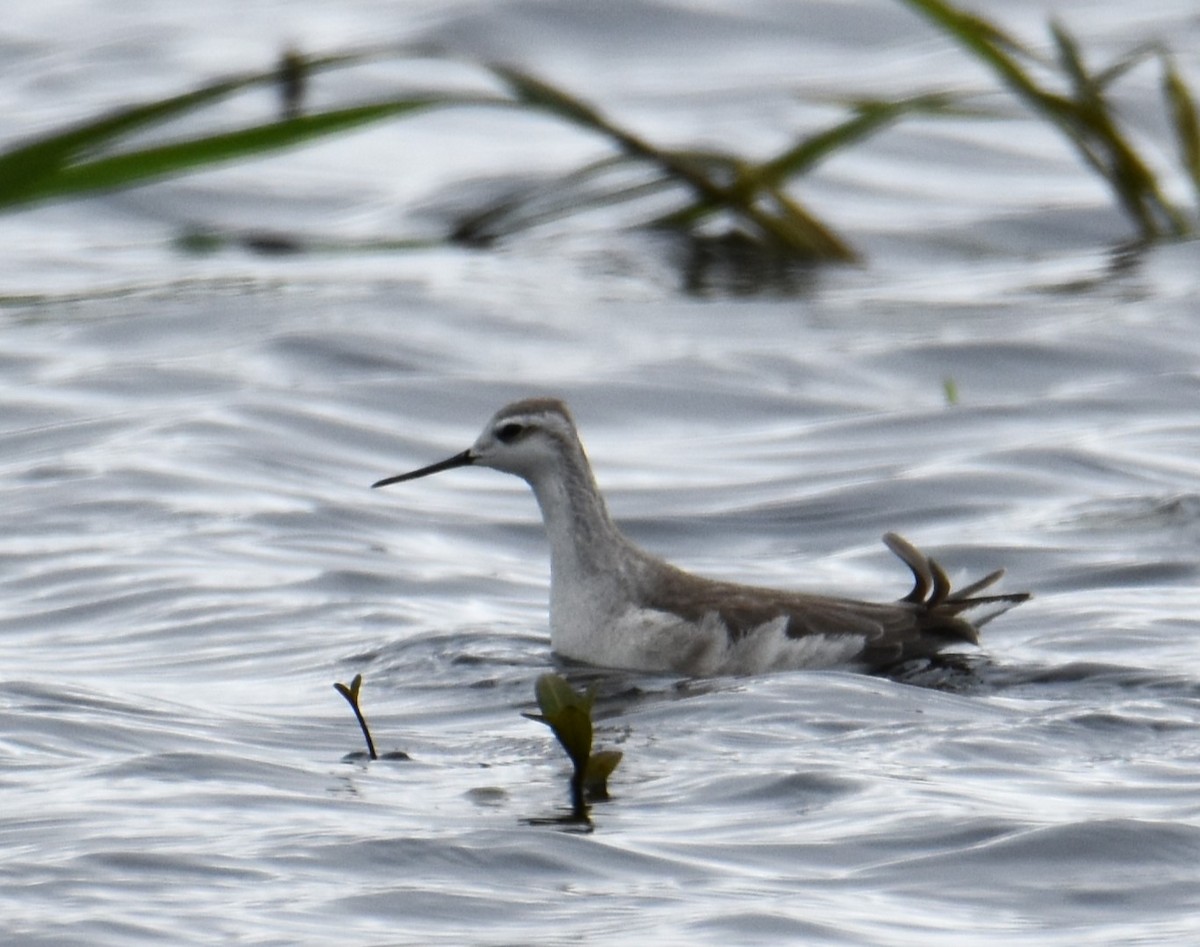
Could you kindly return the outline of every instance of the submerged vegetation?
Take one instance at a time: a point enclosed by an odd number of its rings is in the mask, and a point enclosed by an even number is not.
[[[833,226],[817,217],[794,193],[795,182],[822,161],[914,114],[950,117],[964,113],[963,96],[947,91],[844,102],[848,115],[830,127],[800,136],[779,154],[758,161],[731,151],[668,149],[622,125],[585,100],[530,73],[497,63],[470,63],[488,76],[494,92],[428,92],[305,112],[305,91],[317,73],[354,68],[379,59],[452,59],[436,49],[362,50],[308,59],[289,49],[275,68],[210,83],[186,93],[121,109],[0,152],[0,211],[142,185],[241,159],[258,157],[374,123],[437,108],[494,107],[533,111],[572,125],[608,143],[611,154],[529,192],[480,208],[462,218],[444,240],[479,246],[558,217],[665,193],[676,206],[644,217],[643,224],[711,241],[714,228],[738,234],[767,254],[796,261],[854,261],[858,252]],[[1109,95],[1113,84],[1151,57],[1161,64],[1165,119],[1173,130],[1178,165],[1200,203],[1200,128],[1196,100],[1167,50],[1156,46],[1139,47],[1104,69],[1091,69],[1078,43],[1061,23],[1050,25],[1055,57],[1046,59],[979,15],[965,12],[943,0],[898,0],[920,14],[988,69],[1033,113],[1065,136],[1088,169],[1101,177],[1142,241],[1189,236],[1197,227],[1197,207],[1175,202],[1125,126]],[[273,84],[281,94],[280,116],[230,130],[145,144],[146,133],[214,108],[231,96]]]

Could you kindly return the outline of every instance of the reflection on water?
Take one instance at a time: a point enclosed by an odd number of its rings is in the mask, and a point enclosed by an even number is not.
[[[170,241],[191,229],[377,237],[399,232],[410,191],[450,186],[462,168],[431,158],[410,172],[391,136],[423,156],[481,149],[474,130],[447,120],[395,129],[193,182],[5,219],[10,251],[0,263],[5,530],[0,535],[0,775],[5,793],[0,928],[12,943],[280,942],[517,943],[629,939],[812,944],[1005,943],[1190,943],[1199,914],[1197,553],[1198,334],[1194,244],[1153,248],[1114,268],[1106,240],[1121,233],[1064,157],[1025,136],[984,168],[949,163],[900,128],[861,158],[814,177],[812,194],[867,247],[866,265],[817,271],[749,267],[736,241],[684,246],[606,228],[553,228],[489,250],[386,253],[178,253]],[[963,653],[949,677],[892,680],[833,671],[692,682],[559,666],[547,649],[547,556],[534,500],[520,482],[483,470],[452,472],[418,492],[372,493],[376,478],[458,451],[499,404],[542,391],[570,400],[612,511],[638,542],[692,570],[737,580],[889,600],[908,588],[878,536],[894,528],[937,555],[957,580],[1007,566],[1006,586],[1037,596],[987,627],[983,650]],[[608,43],[614,103],[663,128],[734,134],[768,69],[782,6],[687,20],[719,57],[700,69],[670,37],[613,24],[659,54],[653,67]],[[47,29],[40,8],[17,4],[26,58],[108,48],[103,68],[84,55],[55,82],[157,83],[277,39],[254,11],[176,9],[137,40],[108,6]],[[577,686],[597,686],[597,742],[625,754],[587,834],[531,823],[563,813],[567,765],[547,729],[526,719],[538,675],[556,667]],[[485,18],[537,63],[569,70],[571,9],[539,33],[536,3],[427,10],[419,28]],[[771,101],[794,96],[797,61],[876,71],[887,57],[850,39],[864,5],[816,6],[823,28],[775,75]],[[294,26],[329,24],[332,34],[406,27],[405,11],[299,6]],[[330,684],[360,674],[380,761],[365,763],[353,717]],[[28,82],[23,115],[58,120],[62,89]],[[939,54],[899,26],[897,36],[897,70]],[[959,182],[953,207],[925,200],[926,175]],[[1125,42],[1124,10],[1113,8],[1092,22]],[[716,95],[679,93],[728,86],[739,107],[724,113]],[[670,16],[674,9],[628,2],[623,15]],[[579,52],[580,82],[600,67]]]
[[[814,264],[800,263],[791,256],[737,232],[712,237],[678,237],[678,267],[681,273],[681,290],[691,296],[704,297],[715,296],[719,297],[774,296],[785,298],[803,297],[816,288],[818,267]]]

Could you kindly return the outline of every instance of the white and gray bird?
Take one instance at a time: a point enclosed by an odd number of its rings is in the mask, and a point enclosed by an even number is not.
[[[514,402],[495,413],[471,448],[438,463],[376,482],[375,488],[469,465],[488,467],[521,477],[534,489],[549,540],[551,564],[550,623],[552,649],[567,658],[609,668],[690,675],[752,674],[785,669],[846,666],[878,671],[913,658],[928,657],[955,643],[977,644],[980,625],[1029,597],[1028,592],[978,596],[1004,574],[1000,569],[956,591],[939,565],[894,532],[882,540],[913,572],[914,588],[899,601],[878,603],[718,581],[688,573],[637,547],[613,524],[568,409],[560,400],[535,398]],[[977,607],[988,611],[973,623],[964,615]]]

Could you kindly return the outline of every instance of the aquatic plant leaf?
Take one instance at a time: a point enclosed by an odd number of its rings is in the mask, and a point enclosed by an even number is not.
[[[572,762],[577,773],[584,772],[590,755],[593,736],[593,727],[589,715],[577,706],[569,706],[561,708],[552,714],[546,714],[547,721]]]
[[[1168,105],[1179,154],[1179,159],[1200,199],[1200,116],[1195,99],[1170,58],[1164,56],[1163,89]]]
[[[499,239],[595,208],[611,207],[645,198],[680,185],[669,176],[652,171],[647,179],[630,183],[610,184],[603,177],[631,167],[645,169],[647,163],[622,153],[607,156],[564,174],[551,183],[526,189],[520,193],[507,192],[489,203],[461,215],[454,223],[451,240],[474,246],[487,245]]]
[[[902,0],[928,18],[994,69],[1004,82],[1028,98],[1033,99],[1039,98],[1043,92],[1016,59],[1014,53],[1031,60],[1036,58],[1024,46],[982,17],[966,13],[943,0]]]
[[[506,83],[521,102],[527,105],[550,111],[567,120],[612,135],[616,129],[597,110],[580,99],[553,85],[526,72],[501,64],[493,64],[488,68]]]
[[[574,690],[566,680],[558,675],[549,673],[540,676],[535,686],[535,692],[541,709],[547,714],[556,709],[568,706],[574,706],[590,714],[595,698],[594,688],[590,688],[582,694]]]
[[[357,705],[362,682],[362,674],[357,674],[353,679],[349,686],[339,682],[334,683],[334,687],[353,706]]]
[[[579,696],[561,676],[548,673],[539,676],[535,684],[535,695],[539,706],[544,716],[548,719],[552,718],[556,713],[566,707],[577,705]]]
[[[1157,43],[1148,43],[1141,44],[1122,56],[1119,60],[1093,74],[1093,79],[1097,86],[1103,90],[1145,61],[1161,53],[1161,48]]]
[[[756,191],[717,180],[707,165],[692,158],[688,153],[662,149],[604,117],[596,109],[574,96],[524,72],[501,65],[491,65],[492,71],[505,82],[521,103],[543,109],[609,138],[616,147],[628,155],[641,158],[655,165],[669,178],[690,188],[698,201],[728,212],[761,236],[801,259],[852,261],[858,257],[849,245],[792,200],[760,206]]]
[[[857,258],[855,252],[832,231],[781,189],[786,180],[804,173],[830,154],[850,146],[893,123],[910,112],[935,112],[949,110],[954,98],[944,94],[929,94],[895,101],[866,101],[855,104],[855,113],[850,119],[820,133],[807,137],[767,162],[756,165],[723,156],[725,169],[734,173],[734,183],[729,192],[737,195],[742,203],[750,206],[762,194],[780,211],[767,230],[784,244],[819,258],[850,260]],[[687,207],[655,220],[657,226],[691,226],[703,218],[723,209],[722,202],[703,197]]]
[[[1188,220],[1165,196],[1153,172],[1122,131],[1115,112],[1103,95],[1105,86],[1129,66],[1123,61],[1108,69],[1099,78],[1089,73],[1077,43],[1061,24],[1052,23],[1051,30],[1058,52],[1057,64],[1071,89],[1070,97],[1051,92],[1039,85],[1010,53],[1013,49],[1024,58],[1034,57],[979,17],[964,13],[944,0],[903,0],[911,7],[925,15],[992,69],[1026,104],[1049,120],[1065,135],[1085,162],[1106,181],[1120,207],[1137,226],[1143,239],[1156,239],[1165,233],[1180,237],[1192,229]],[[1144,48],[1130,55],[1135,60],[1145,57]]]
[[[542,674],[535,683],[535,694],[543,716],[539,721],[549,725],[574,765],[577,776],[582,777],[590,755],[593,737],[591,714],[595,693],[590,690],[584,694],[578,694],[561,676],[554,674]]]
[[[542,716],[524,715],[549,726],[572,762],[573,771],[569,783],[572,802],[572,819],[587,821],[586,797],[608,798],[607,780],[622,757],[620,751],[603,751],[593,754],[591,750],[594,734],[591,713],[595,696],[593,688],[582,694],[578,693],[560,676],[553,674],[542,674],[535,683],[535,693],[542,712]]]
[[[790,148],[754,169],[756,176],[765,183],[777,184],[789,177],[804,173],[831,154],[844,149],[884,129],[905,116],[913,113],[934,114],[950,111],[956,105],[956,97],[947,93],[931,93],[892,101],[880,100],[868,100],[852,103],[853,114],[850,118],[814,135],[806,137]]]
[[[1063,116],[1064,130],[1076,138],[1078,147],[1091,158],[1090,163],[1108,178],[1120,201],[1145,231],[1151,233],[1156,229],[1151,206],[1156,185],[1152,173],[1124,138],[1117,125],[1114,112],[1104,97],[1102,87],[1088,70],[1077,42],[1060,22],[1052,20],[1050,30],[1056,46],[1061,69],[1071,84],[1072,95],[1070,111]]]
[[[276,82],[280,73],[273,69],[234,76],[202,85],[191,91],[142,104],[126,107],[39,137],[0,153],[0,209],[36,200],[48,181],[56,177],[73,162],[85,156],[96,153],[124,137],[152,126],[172,121],[250,87]],[[311,59],[306,62],[306,69],[312,71],[331,68],[360,61],[368,57],[370,53],[346,53]]]
[[[379,758],[366,721],[359,704],[359,695],[362,683],[362,674],[357,674],[349,686],[336,681],[333,686],[348,702],[359,724],[366,743],[369,757],[372,761]]]
[[[1050,24],[1050,30],[1057,47],[1059,62],[1064,72],[1071,81],[1077,100],[1081,101],[1095,99],[1098,91],[1097,85],[1087,71],[1078,44],[1059,21],[1053,19]]]
[[[807,136],[775,157],[760,164],[751,164],[722,155],[709,157],[714,163],[721,162],[722,170],[734,178],[733,191],[751,197],[760,192],[782,193],[779,189],[788,179],[804,174],[834,152],[845,149],[886,128],[910,113],[936,114],[950,112],[956,108],[955,96],[944,93],[932,93],[896,100],[864,100],[851,103],[853,113],[850,118],[814,135]],[[713,200],[701,199],[683,208],[661,216],[654,221],[655,226],[676,227],[691,226],[722,208]],[[835,255],[852,254],[851,250],[831,231],[788,198],[789,213],[804,218],[805,226],[812,231],[808,238],[819,232],[821,242],[831,247]]]
[[[585,792],[593,798],[606,798],[609,796],[607,782],[612,773],[620,762],[623,755],[619,750],[602,750],[592,754],[588,759],[583,779],[583,787]]]
[[[681,181],[701,191],[720,192],[719,185],[708,178],[701,167],[692,163],[686,154],[659,148],[606,118],[596,109],[579,98],[536,77],[511,67],[495,64],[488,67],[506,84],[521,103],[545,110],[608,138],[621,150],[627,154],[651,161]]]
[[[190,92],[143,105],[127,108],[43,137],[9,150],[0,156],[0,204],[10,204],[29,199],[25,195],[41,181],[54,176],[65,166],[79,155],[102,148],[114,140],[147,126],[172,119],[253,84],[265,81],[263,73],[215,82]]]
[[[255,125],[241,129],[103,157],[59,168],[55,174],[27,184],[18,198],[21,203],[128,187],[241,158],[254,157],[300,145],[310,140],[418,110],[463,103],[464,98],[451,96],[437,97],[424,96],[399,99],[339,109]]]

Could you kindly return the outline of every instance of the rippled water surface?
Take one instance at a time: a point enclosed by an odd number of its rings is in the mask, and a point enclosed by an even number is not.
[[[2,219],[0,392],[4,529],[0,536],[0,930],[6,943],[459,943],[1188,944],[1200,937],[1200,255],[1195,242],[1125,253],[1126,224],[1053,135],[1010,106],[1009,121],[911,122],[827,164],[802,190],[867,255],[865,265],[796,274],[759,287],[606,220],[564,221],[488,250],[183,254],[174,241],[195,227],[292,232],[320,241],[385,241],[433,228],[469,177],[549,172],[595,153],[598,143],[518,117],[440,115],[377,129],[290,155],[77,205],[35,209]],[[270,60],[287,41],[317,49],[387,37],[429,39],[536,67],[668,141],[731,141],[764,153],[832,117],[820,93],[989,83],[918,20],[889,3],[342,4],[234,5],[122,5],[12,4],[0,33],[10,137]],[[549,669],[546,550],[533,498],[518,480],[472,469],[372,492],[370,482],[462,450],[498,405],[533,392],[569,400],[616,518],[646,547],[707,575],[885,599],[905,593],[907,575],[877,539],[895,529],[936,554],[957,580],[1005,565],[1005,588],[1037,596],[986,628],[985,647],[939,688],[834,671],[703,681],[558,669],[598,688],[598,741],[625,754],[589,826],[554,823],[566,810],[565,759],[544,728],[528,720],[536,677]],[[1183,68],[1200,83],[1200,20],[1182,3],[1055,5],[1101,56],[1143,39],[1169,38]],[[330,685],[358,674],[377,743],[410,758],[363,762],[354,718]],[[1150,115],[1159,77],[1147,68],[1119,87],[1131,114]],[[1040,41],[1047,7],[1006,4],[1006,24]]]

